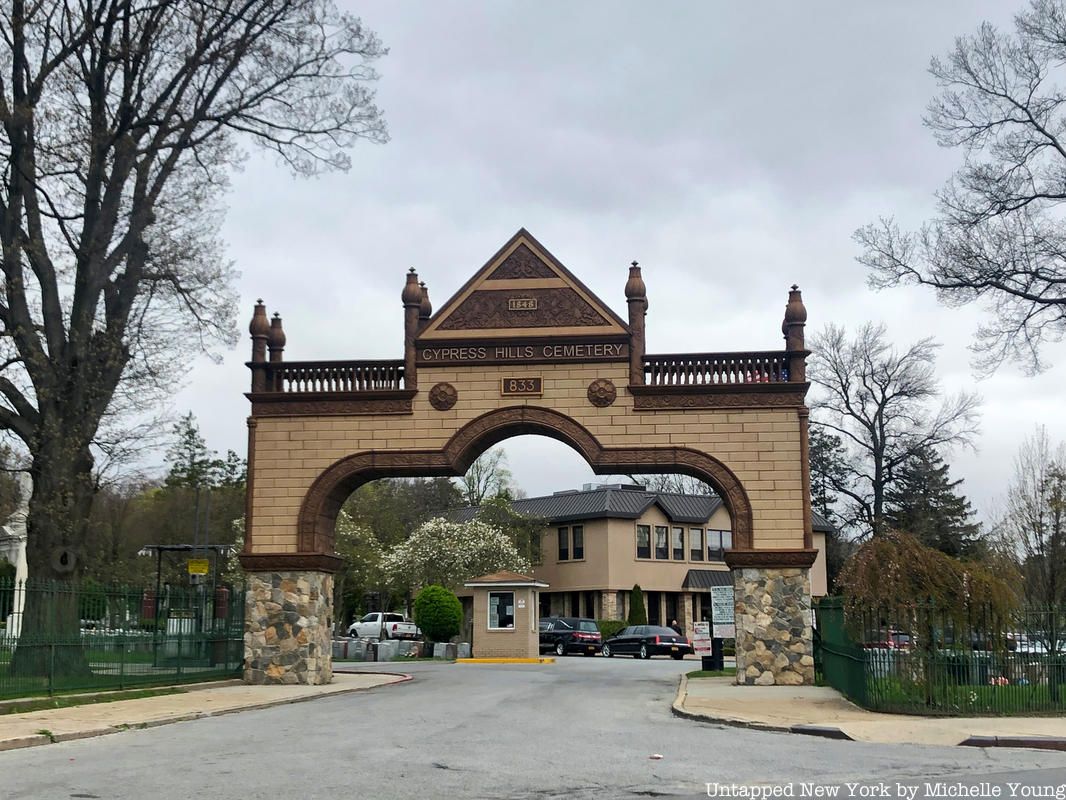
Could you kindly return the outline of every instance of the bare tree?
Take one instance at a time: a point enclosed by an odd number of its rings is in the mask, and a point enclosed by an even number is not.
[[[1005,527],[1009,538],[1020,552],[1022,571],[1025,578],[1025,594],[1029,602],[1055,608],[1066,608],[1066,443],[1052,446],[1045,428],[1040,427],[1020,448],[1015,460],[1013,480],[1008,491]]]
[[[900,467],[919,452],[960,445],[972,445],[977,429],[979,398],[973,393],[961,393],[938,401],[940,390],[935,374],[936,343],[930,338],[922,339],[900,353],[888,343],[885,326],[867,323],[849,340],[843,327],[830,324],[814,338],[811,348],[815,355],[806,373],[818,390],[812,405],[814,423],[840,437],[844,451],[844,462],[822,476],[842,499],[842,523],[856,528],[860,535],[879,534],[884,530],[886,492],[898,480]]]
[[[915,232],[905,232],[889,217],[861,228],[854,237],[864,250],[857,259],[872,270],[870,282],[875,288],[910,283],[934,287],[941,301],[951,306],[983,301],[991,316],[978,330],[978,365],[990,371],[1007,359],[1018,359],[1031,373],[1045,368],[1040,346],[1066,335],[1066,230],[1063,226],[1061,205],[1066,199],[1066,94],[1058,83],[1066,64],[1066,4],[1061,0],[1032,0],[1027,10],[1016,16],[1014,33],[1004,33],[985,22],[974,35],[957,38],[953,49],[944,59],[934,58],[929,69],[943,91],[930,104],[924,120],[942,147],[961,148],[966,161],[937,195],[937,215]]]
[[[470,506],[480,506],[485,499],[504,495],[511,496],[511,474],[507,466],[506,452],[501,448],[494,448],[482,454],[472,463],[464,476],[459,479],[459,487],[465,503]]]
[[[385,140],[383,122],[365,82],[376,77],[368,63],[385,52],[375,35],[328,0],[124,0],[29,2],[12,0],[0,21],[0,149],[3,153],[0,217],[3,292],[0,296],[0,426],[21,439],[31,459],[34,491],[29,510],[28,560],[33,576],[63,580],[74,572],[92,498],[93,443],[104,414],[122,394],[144,405],[181,375],[191,354],[234,339],[232,272],[219,243],[220,200],[230,168],[242,158],[244,143],[261,145],[299,174],[348,167],[344,149],[358,139]],[[26,628],[44,630],[55,624],[27,605]]]

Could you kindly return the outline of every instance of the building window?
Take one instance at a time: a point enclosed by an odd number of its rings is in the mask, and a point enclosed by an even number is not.
[[[696,561],[704,561],[703,544],[703,528],[690,528],[690,559]]]
[[[572,545],[573,559],[584,559],[583,544],[583,526],[579,525],[574,525],[572,531]]]
[[[655,559],[666,559],[669,557],[668,552],[668,528],[665,526],[655,526]]]
[[[684,535],[684,529],[681,527],[672,527],[672,539],[671,543],[672,553],[672,558],[676,560],[685,560]]]
[[[707,537],[707,546],[708,560],[715,560],[719,561],[723,560],[725,551],[732,549],[732,533],[728,530],[713,530],[709,529],[706,531]]]
[[[642,558],[647,559],[651,557],[650,540],[650,526],[646,525],[636,525],[637,539],[637,558]]]
[[[489,592],[488,597],[489,606],[488,623],[488,629],[495,630],[514,629],[514,592]]]
[[[567,527],[558,527],[558,561],[564,561],[569,559],[569,533]]]

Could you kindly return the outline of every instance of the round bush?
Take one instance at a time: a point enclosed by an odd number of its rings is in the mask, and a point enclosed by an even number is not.
[[[442,586],[430,585],[420,591],[414,600],[414,615],[416,624],[431,641],[446,642],[460,632],[463,619],[462,605],[454,593]]]

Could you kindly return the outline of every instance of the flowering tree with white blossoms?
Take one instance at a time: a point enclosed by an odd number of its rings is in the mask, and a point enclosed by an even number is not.
[[[406,540],[389,551],[381,561],[382,569],[398,584],[405,584],[411,587],[439,584],[446,587],[456,587],[469,579],[500,570],[510,570],[526,574],[531,568],[529,561],[519,554],[512,540],[501,530],[478,520],[465,523],[452,522],[442,518],[435,518],[424,523]]]

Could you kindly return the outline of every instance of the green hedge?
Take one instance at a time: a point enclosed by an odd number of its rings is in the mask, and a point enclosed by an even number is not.
[[[602,637],[605,640],[614,635],[627,626],[628,623],[624,620],[601,619],[596,621]]]

